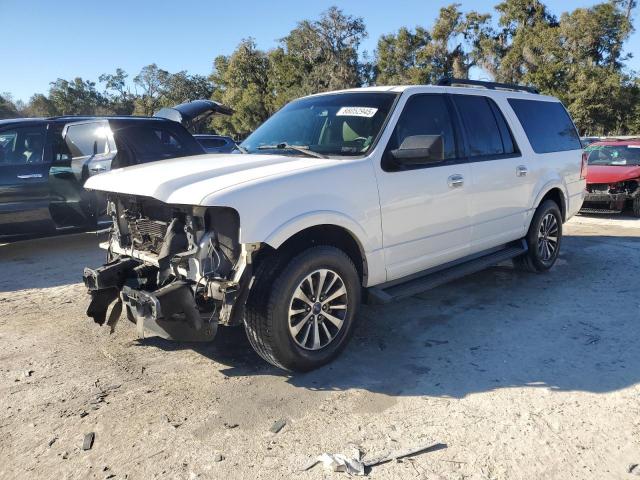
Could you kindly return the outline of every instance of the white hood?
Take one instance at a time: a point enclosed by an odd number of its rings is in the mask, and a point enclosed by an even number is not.
[[[337,160],[293,156],[241,154],[215,155],[216,154],[177,158],[117,169],[89,178],[85,184],[86,189],[151,197],[170,204],[199,205],[207,196],[228,188],[270,177],[286,176],[292,172],[334,164],[341,161]]]

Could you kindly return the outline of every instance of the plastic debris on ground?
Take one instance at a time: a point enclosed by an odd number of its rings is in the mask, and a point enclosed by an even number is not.
[[[355,447],[351,456],[340,454],[334,454],[324,453],[312,461],[302,468],[303,472],[312,468],[319,463],[323,465],[325,469],[335,472],[344,472],[350,475],[363,476],[367,474],[369,468],[394,460],[399,460],[420,454],[432,452],[447,448],[447,444],[437,443],[432,445],[398,451],[388,454],[382,455],[363,461],[361,457],[361,453],[359,449]]]

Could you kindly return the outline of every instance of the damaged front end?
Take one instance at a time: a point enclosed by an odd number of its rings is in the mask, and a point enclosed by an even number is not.
[[[640,180],[633,179],[612,183],[588,183],[582,210],[584,212],[602,210],[607,210],[613,212],[622,212],[628,204],[640,196]]]
[[[180,341],[209,341],[214,338],[219,324],[232,325],[240,323],[251,277],[252,256],[260,244],[239,244],[239,217],[235,210],[222,207],[196,207],[168,205],[150,198],[121,195],[111,195],[108,200],[108,212],[113,221],[109,240],[100,245],[107,250],[108,262],[99,268],[85,268],[83,278],[91,298],[87,313],[99,325],[107,324],[113,332],[118,321],[125,313],[128,319],[136,324],[139,336],[143,338],[145,330],[164,338]]]

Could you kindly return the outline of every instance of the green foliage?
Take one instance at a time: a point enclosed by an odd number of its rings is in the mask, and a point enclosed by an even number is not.
[[[103,95],[107,100],[108,105],[106,110],[116,115],[131,115],[135,107],[135,96],[131,94],[126,85],[128,74],[120,68],[117,68],[115,74],[103,74],[99,76],[99,82],[105,84],[105,91]]]
[[[377,76],[376,80],[378,84],[427,84],[434,83],[444,77],[468,78],[470,69],[477,64],[476,53],[489,35],[489,25],[490,15],[473,11],[465,14],[460,11],[460,4],[452,4],[439,10],[439,15],[430,30],[418,26],[414,33],[403,26],[396,34],[383,35],[378,42],[377,55]]]
[[[0,118],[14,118],[19,117],[19,113],[14,102],[13,101],[11,95],[7,93],[2,93],[4,94],[0,94]]]
[[[625,69],[631,54],[625,54],[624,45],[633,30],[632,19],[637,0],[605,0],[590,7],[578,8],[555,17],[540,0],[503,0],[495,6],[495,24],[490,13],[461,11],[461,4],[454,3],[442,8],[430,27],[401,28],[379,38],[372,59],[359,47],[368,34],[363,19],[346,14],[334,6],[315,19],[302,20],[269,51],[260,50],[251,38],[242,40],[232,54],[215,57],[210,78],[185,72],[170,73],[154,64],[146,65],[133,79],[131,92],[128,74],[119,68],[112,74],[103,74],[98,79],[104,91],[97,90],[96,83],[78,78],[53,82],[48,95],[35,94],[26,105],[12,101],[9,94],[0,95],[0,118],[15,116],[46,116],[64,114],[90,114],[151,115],[160,108],[200,98],[212,98],[234,108],[234,116],[215,118],[210,125],[217,131],[242,138],[290,100],[313,93],[374,84],[430,84],[446,76],[467,77],[475,67],[499,81],[535,85],[544,93],[559,97],[570,111],[581,133],[596,134],[640,133],[640,81],[636,73]]]
[[[34,94],[30,99],[26,107],[20,112],[21,116],[30,117],[47,117],[60,115],[60,113],[50,98],[42,94]]]
[[[264,52],[257,49],[254,40],[249,38],[242,41],[230,57],[220,56],[214,60],[214,71],[211,77],[215,93],[213,98],[235,109],[235,114],[230,117],[222,117],[214,119],[214,128],[219,132],[242,137],[251,132],[271,114],[272,95],[269,86],[270,63],[268,55]]]
[[[320,19],[315,21],[306,20],[302,21],[285,37],[281,39],[281,47],[285,55],[289,56],[295,66],[303,72],[301,86],[303,92],[307,94],[356,87],[362,85],[362,80],[358,52],[360,44],[367,34],[363,19],[346,15],[339,9],[332,7],[321,15]]]
[[[49,84],[51,85],[48,98],[56,112],[62,115],[95,115],[103,113],[106,104],[106,100],[102,94],[97,91],[95,82],[86,81],[79,77],[70,81],[60,78]]]

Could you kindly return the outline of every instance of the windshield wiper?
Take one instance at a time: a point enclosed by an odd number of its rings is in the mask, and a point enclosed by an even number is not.
[[[248,154],[249,152],[243,147],[239,144],[235,142],[234,141],[235,148],[243,154]]]
[[[269,145],[262,145],[257,147],[258,150],[292,150],[312,156],[318,158],[328,158],[328,157],[320,153],[311,150],[309,146],[303,145],[292,145],[284,142],[279,144]]]

